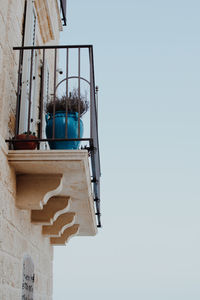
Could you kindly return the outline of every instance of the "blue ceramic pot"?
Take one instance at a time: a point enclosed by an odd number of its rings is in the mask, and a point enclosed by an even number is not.
[[[68,132],[67,138],[71,139],[75,139],[78,138],[78,113],[76,112],[74,113],[68,113],[67,118],[67,134]],[[66,113],[63,111],[56,111],[55,116],[55,138],[65,138],[65,127]],[[57,141],[53,142],[49,142],[50,149],[78,149],[80,144],[80,141]],[[53,132],[53,115],[54,114],[50,113],[46,115],[46,134],[47,138],[52,138]],[[83,123],[81,119],[80,120],[80,138],[84,137],[83,136]]]

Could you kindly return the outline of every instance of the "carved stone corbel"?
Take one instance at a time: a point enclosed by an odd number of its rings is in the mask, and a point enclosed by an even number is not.
[[[43,235],[45,235],[53,237],[57,237],[61,236],[61,235],[64,231],[66,229],[74,224],[75,220],[75,213],[65,213],[61,215],[57,218],[57,220],[51,225],[45,225],[42,227],[42,231]]]
[[[42,210],[32,210],[31,213],[31,221],[32,223],[41,224],[53,224],[54,221],[61,215],[65,213],[69,210],[71,202],[71,201],[70,197],[54,196],[55,197],[51,197],[45,205],[44,205]]]
[[[62,187],[62,175],[58,174],[18,174],[16,177],[16,187],[17,185],[16,194],[16,206],[21,209],[31,210],[32,209],[41,209],[51,196],[53,196],[61,191]]]
[[[74,225],[66,229],[65,230],[60,237],[51,237],[50,240],[51,244],[54,245],[65,245],[71,237],[72,237],[78,234],[79,230],[79,224],[74,224]]]

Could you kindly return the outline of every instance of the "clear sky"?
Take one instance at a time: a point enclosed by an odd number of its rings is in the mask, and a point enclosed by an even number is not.
[[[61,44],[94,44],[96,82],[100,88],[99,99],[100,114],[99,118],[102,177],[101,190],[103,227],[96,237],[76,237],[71,239],[66,247],[56,247],[54,259],[54,300],[119,300],[123,299],[148,300],[200,300],[200,110],[200,0],[194,0],[114,0],[68,0],[68,27],[63,31]]]

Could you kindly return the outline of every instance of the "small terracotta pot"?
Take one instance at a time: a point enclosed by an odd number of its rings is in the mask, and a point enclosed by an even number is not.
[[[17,142],[13,142],[14,148],[16,150],[32,150],[36,149],[36,148],[38,144],[38,142],[36,141],[27,141],[29,142],[23,141],[15,141]],[[33,135],[21,134],[18,135],[14,138],[17,139],[24,140],[29,139],[37,139],[37,137]]]

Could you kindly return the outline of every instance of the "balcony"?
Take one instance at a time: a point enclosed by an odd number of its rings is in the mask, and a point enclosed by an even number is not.
[[[52,245],[64,245],[70,237],[75,235],[90,236],[97,234],[97,227],[101,227],[100,210],[100,163],[98,133],[98,89],[95,85],[93,53],[93,47],[89,45],[75,46],[52,46],[18,47],[13,48],[19,55],[19,64],[17,94],[15,131],[12,137],[5,141],[9,143],[8,161],[16,173],[16,206],[21,209],[30,210],[32,223],[41,225],[43,234],[49,236]],[[64,126],[64,133],[61,137],[57,135],[60,127],[56,121],[61,113]],[[71,114],[76,121],[76,136],[71,136],[70,130]],[[57,105],[61,98],[64,106],[62,111],[57,112]],[[82,118],[83,109],[88,110]],[[46,128],[51,120],[50,130]],[[46,111],[51,106],[51,113]],[[75,106],[76,113],[72,112]]]

